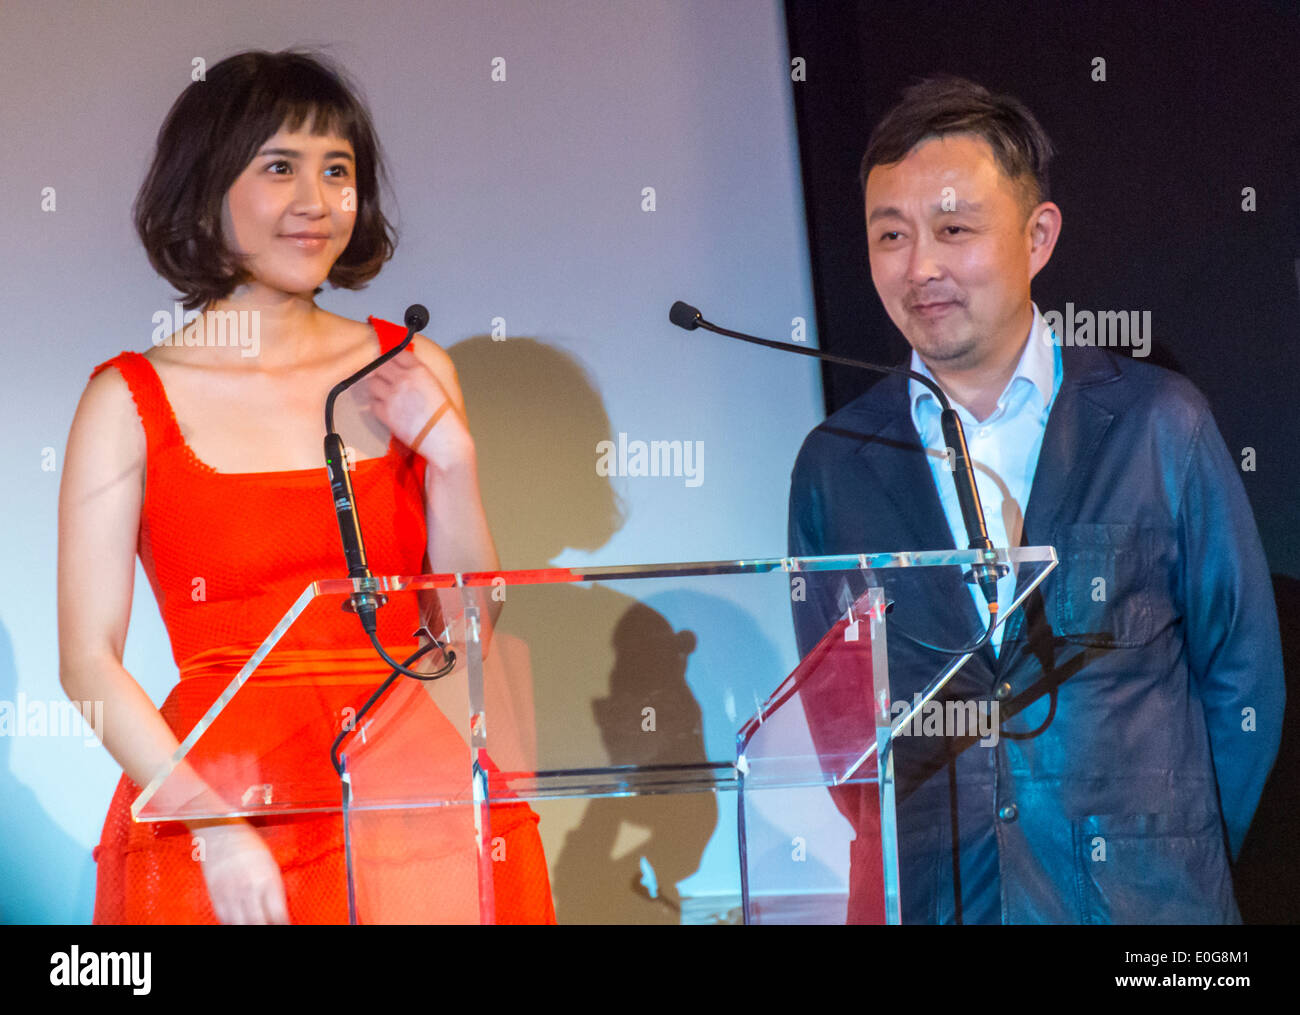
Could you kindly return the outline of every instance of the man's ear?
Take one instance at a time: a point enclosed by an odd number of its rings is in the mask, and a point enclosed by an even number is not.
[[[1059,207],[1051,202],[1043,202],[1034,208],[1026,223],[1026,241],[1029,245],[1029,276],[1031,281],[1048,262],[1053,252],[1062,227],[1062,216]]]

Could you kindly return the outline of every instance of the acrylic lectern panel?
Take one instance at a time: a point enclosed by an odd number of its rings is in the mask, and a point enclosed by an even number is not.
[[[495,918],[492,866],[502,859],[502,837],[492,835],[492,806],[526,804],[537,810],[559,922],[835,922],[868,917],[861,889],[849,892],[874,862],[881,900],[887,895],[890,820],[881,814],[877,744],[892,701],[912,694],[947,664],[936,656],[895,682],[884,650],[898,617],[910,638],[953,647],[979,634],[979,617],[952,598],[976,555],[951,550],[946,554],[893,554],[376,578],[368,586],[387,598],[379,613],[379,639],[394,659],[403,660],[438,636],[457,657],[450,674],[433,682],[393,679],[343,605],[360,583],[322,579],[308,588],[262,645],[246,647],[248,661],[196,686],[182,728],[193,728],[172,763],[149,784],[134,809],[138,820],[315,813],[344,830],[352,918],[360,922],[473,922]],[[1000,556],[1021,575],[1022,596],[1054,565],[1051,549],[1023,548]],[[821,646],[801,661],[795,626]],[[432,669],[443,657],[433,649],[415,667]],[[875,837],[874,861],[863,854]]]
[[[914,721],[913,713],[938,697],[988,698],[989,689],[960,684],[961,669],[984,631],[969,577],[975,555],[970,550],[865,556],[856,570],[828,567],[829,557],[801,562],[802,596],[791,608],[807,654],[740,732],[738,750],[742,775],[740,818],[747,920],[754,923],[898,923],[908,886],[900,875],[894,739]],[[1000,607],[998,625],[1006,624],[1056,563],[1050,547],[996,551],[998,560],[1016,579],[1016,596]],[[811,810],[809,804],[828,795],[835,802],[835,821]]]
[[[333,894],[352,903],[350,913],[340,905],[338,916],[362,922],[477,922],[482,915],[474,819],[466,806],[416,808],[415,800],[471,801],[474,757],[462,736],[468,716],[446,714],[421,682],[407,678],[389,685],[369,712],[365,705],[386,684],[391,668],[378,656],[355,615],[342,609],[353,586],[335,581],[335,593],[323,593],[320,582],[309,587],[260,646],[231,646],[183,681],[173,699],[172,726],[191,731],[168,767],[146,787],[132,808],[137,820],[212,820],[242,817],[265,829],[295,814],[294,835],[267,835],[268,842],[284,846],[292,862],[316,864],[326,877],[345,868],[358,876]],[[378,638],[391,657],[401,661],[429,642],[429,627],[447,635],[450,626],[441,612],[440,591],[454,580],[442,575],[408,589],[399,579],[378,612]],[[346,816],[343,778],[337,764],[363,795],[398,801],[390,809],[364,808]],[[359,715],[366,715],[371,735],[352,729]],[[437,652],[412,665],[417,669],[435,666]],[[446,600],[453,610],[463,598],[457,591]]]
[[[339,751],[340,767],[345,771],[344,818],[350,908],[356,923],[493,923],[494,908],[486,795],[476,781],[482,762],[466,735],[471,717],[463,671],[454,671],[434,684],[403,677],[395,678],[371,711],[359,712]],[[421,661],[415,668],[429,670]]]

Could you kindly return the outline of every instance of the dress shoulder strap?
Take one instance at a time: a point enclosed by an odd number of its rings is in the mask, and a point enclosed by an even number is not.
[[[169,445],[183,443],[174,414],[156,370],[143,354],[125,351],[96,366],[90,375],[92,379],[107,367],[117,368],[129,387],[146,435],[149,460],[153,462],[157,450]]]
[[[370,315],[368,321],[377,334],[381,348],[381,354],[386,353],[401,341],[406,336],[406,329],[404,325],[390,322]]]

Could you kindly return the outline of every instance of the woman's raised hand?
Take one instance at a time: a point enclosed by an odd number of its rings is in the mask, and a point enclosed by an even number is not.
[[[366,378],[369,408],[393,435],[425,459],[435,470],[446,471],[464,463],[474,454],[472,440],[457,401],[431,369],[409,347]],[[431,429],[426,426],[436,415],[437,419]]]

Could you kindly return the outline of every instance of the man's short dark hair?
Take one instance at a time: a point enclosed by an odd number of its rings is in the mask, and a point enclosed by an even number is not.
[[[310,121],[313,134],[345,137],[354,148],[357,216],[350,242],[330,271],[328,282],[337,287],[361,289],[393,254],[397,239],[379,204],[380,180],[386,180],[382,154],[367,110],[343,74],[318,55],[299,51],[248,51],[224,59],[206,72],[206,79],[193,81],[177,98],[160,129],[153,163],[135,201],[133,221],[153,267],[183,295],[187,311],[225,297],[250,278],[222,233],[222,206],[226,193],[266,140],[283,128],[294,132]]]
[[[1001,170],[1021,190],[1021,201],[1026,217],[1035,206],[1049,199],[1048,163],[1055,152],[1049,138],[1027,107],[1014,97],[994,93],[972,81],[947,74],[924,80],[904,90],[902,100],[888,112],[873,130],[858,176],[864,195],[869,171],[879,165],[891,165],[904,159],[920,141],[957,133],[972,133],[988,142]]]

